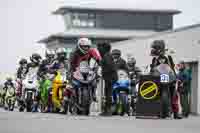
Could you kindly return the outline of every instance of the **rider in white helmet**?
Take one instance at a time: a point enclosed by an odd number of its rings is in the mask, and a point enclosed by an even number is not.
[[[77,67],[79,66],[81,61],[88,61],[92,58],[96,60],[98,64],[100,62],[101,58],[99,51],[95,48],[91,48],[92,44],[91,40],[87,38],[80,38],[78,41],[77,46],[75,50],[71,55],[70,60],[70,65],[71,73],[75,72]],[[93,91],[93,100],[96,101],[95,89],[96,89],[96,84],[93,85],[95,86],[91,88],[94,88]],[[76,88],[75,86],[74,88]]]

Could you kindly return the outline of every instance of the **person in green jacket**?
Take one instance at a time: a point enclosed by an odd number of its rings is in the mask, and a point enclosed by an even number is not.
[[[183,116],[187,117],[189,116],[190,108],[189,100],[189,96],[191,92],[191,70],[187,69],[186,70],[186,65],[184,61],[181,61],[180,64],[178,77],[181,83],[181,87],[179,88],[182,88],[178,91],[180,91],[181,100],[182,112]]]

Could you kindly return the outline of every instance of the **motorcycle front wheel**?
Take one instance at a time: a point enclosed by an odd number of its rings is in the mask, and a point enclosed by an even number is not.
[[[161,95],[161,104],[162,102],[161,116],[162,118],[166,118],[169,114],[170,99],[169,93],[169,89],[166,87],[164,88],[162,88]]]

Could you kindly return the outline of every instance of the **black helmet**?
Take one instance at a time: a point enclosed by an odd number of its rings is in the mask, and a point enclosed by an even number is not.
[[[9,82],[12,82],[13,80],[13,78],[9,76],[10,77],[8,77],[5,79]]]
[[[179,63],[179,70],[181,71],[185,69],[185,63],[182,59]]]
[[[31,61],[35,63],[40,63],[41,58],[42,59],[40,55],[37,53],[33,53],[31,57],[30,58]]]
[[[136,59],[133,57],[128,57],[127,62],[128,65],[131,66],[135,66],[136,62]]]
[[[118,49],[113,49],[111,53],[112,55],[116,55],[121,56],[121,51]]]
[[[115,62],[119,60],[121,56],[121,51],[117,49],[113,49],[115,50],[112,50],[111,55],[112,53],[112,56]]]
[[[151,51],[151,55],[159,56],[160,55],[165,53],[165,44],[164,40],[157,40],[153,41],[153,42],[151,46],[152,50]]]
[[[22,58],[19,62],[20,66],[21,65],[27,64],[27,60],[24,58]]]

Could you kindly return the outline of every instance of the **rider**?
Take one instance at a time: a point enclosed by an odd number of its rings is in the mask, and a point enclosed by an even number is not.
[[[136,80],[139,80],[139,76],[141,75],[141,71],[139,67],[136,66],[136,59],[135,58],[131,56],[132,57],[128,57],[127,60],[128,71],[131,78],[132,80],[132,78],[136,78]]]
[[[72,54],[70,59],[70,63],[71,73],[75,72],[77,67],[79,66],[81,61],[88,61],[92,58],[94,58],[97,62],[98,63],[100,62],[101,58],[99,51],[95,48],[91,48],[92,43],[90,39],[86,38],[80,38],[78,41],[78,42],[77,46],[75,50]],[[95,91],[96,93],[96,83],[94,83],[92,94],[93,94],[93,100],[96,101],[97,101]]]
[[[122,69],[128,71],[128,67],[126,62],[121,56],[121,51],[118,49],[113,49],[111,53],[115,64],[117,70]]]
[[[19,96],[19,99],[21,97],[22,93],[22,80],[25,79],[26,74],[28,69],[27,70],[27,65],[28,63],[26,59],[24,58],[22,58],[19,62],[19,68],[17,70],[17,84],[18,82],[17,86],[18,84],[17,91],[17,96]]]
[[[121,69],[126,71],[127,73],[128,71],[128,67],[126,62],[121,56],[121,51],[118,49],[113,49],[111,53],[112,55],[113,60],[115,65],[116,70],[117,70]],[[113,99],[115,105],[117,101],[117,92],[115,91],[113,91]],[[116,115],[118,113],[114,112],[113,115]]]
[[[135,104],[134,100],[137,92],[136,87],[136,85],[139,80],[140,75],[142,74],[140,68],[136,66],[136,60],[133,56],[129,56],[127,59],[128,70],[130,79],[131,79],[131,89],[132,87],[131,92],[132,90],[131,95],[132,93],[131,100],[131,106],[133,110],[134,113],[135,111]]]
[[[51,107],[51,102],[50,97],[51,99],[50,95],[51,89],[49,88],[50,84],[49,83],[51,82],[46,82],[45,83],[46,79],[51,80],[52,76],[51,77],[52,71],[52,69],[51,68],[55,59],[55,51],[53,50],[46,50],[45,54],[45,58],[42,62],[39,68],[38,73],[39,76],[41,80],[40,84],[41,100],[45,103],[43,104],[48,104],[48,108],[45,109],[44,112],[50,111]]]
[[[42,57],[41,58],[40,54],[36,53],[33,53],[30,58],[30,61],[32,62],[28,63],[27,73],[29,73],[32,69],[36,69],[37,71],[36,73],[37,77],[37,81],[39,79],[38,70],[41,63]],[[39,91],[37,87],[36,89],[36,98],[34,102],[34,106],[32,110],[32,112],[37,112],[38,111],[38,107],[39,95]],[[24,89],[23,92],[24,94]]]
[[[5,104],[5,102],[6,98],[5,100],[6,96],[6,93],[9,88],[8,89],[9,86],[15,89],[15,84],[12,78],[13,77],[7,77],[6,79],[6,83],[5,81],[3,89],[4,91],[3,100]]]
[[[171,56],[170,55],[166,55],[165,43],[164,40],[156,40],[152,43],[151,48],[151,56],[155,56],[154,57],[152,60],[152,64],[150,65],[151,69],[150,71],[153,72],[154,68],[160,64],[162,63],[164,64],[168,64],[173,71],[176,76],[175,67],[175,65]],[[177,119],[181,119],[181,116],[179,116],[178,111],[179,111],[178,100],[178,96],[173,94],[175,93],[174,89],[175,91],[174,83],[170,88],[171,97],[172,101],[172,109],[174,114],[174,118]],[[164,115],[163,117],[165,117]]]
[[[53,50],[46,50],[45,54],[45,58],[41,63],[40,67],[38,71],[38,75],[42,78],[44,78],[43,75],[44,77],[47,73],[51,72],[51,68],[54,62],[55,58],[55,51]]]

